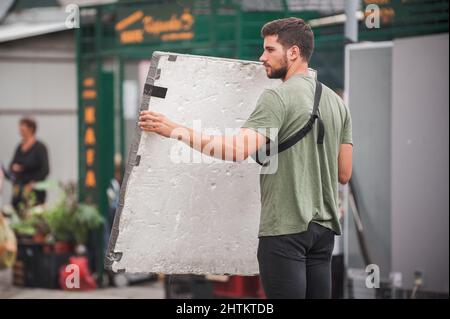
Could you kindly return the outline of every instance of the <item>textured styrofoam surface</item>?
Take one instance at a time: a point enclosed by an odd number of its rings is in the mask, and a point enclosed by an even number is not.
[[[115,227],[109,250],[120,256],[111,264],[114,270],[123,269],[127,272],[154,272],[172,274],[196,273],[201,274],[258,274],[258,268],[256,256],[258,227],[260,214],[259,165],[246,162],[240,164],[211,160],[207,163],[177,163],[173,161],[174,154],[189,154],[192,159],[209,159],[178,141],[162,138],[152,133],[136,132],[136,152],[141,158],[138,166],[133,166],[136,157],[132,149],[130,153],[128,175],[122,186],[122,206],[116,216]],[[279,80],[268,80],[264,69],[259,63],[194,56],[178,55],[176,61],[169,61],[169,54],[156,53],[153,58],[147,83],[152,83],[156,86],[168,88],[166,99],[151,97],[148,105],[145,95],[140,109],[150,109],[164,114],[174,121],[189,127],[200,126],[193,121],[201,120],[201,128],[205,133],[224,134],[226,128],[240,128],[255,107],[258,98],[264,89],[279,84]],[[157,69],[161,70],[160,79],[153,80],[157,73]]]

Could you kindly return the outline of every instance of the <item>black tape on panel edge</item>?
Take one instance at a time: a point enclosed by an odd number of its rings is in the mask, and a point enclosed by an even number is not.
[[[144,89],[144,95],[149,95],[153,97],[162,98],[164,99],[166,96],[168,89],[166,88],[155,86],[149,84],[145,84]]]

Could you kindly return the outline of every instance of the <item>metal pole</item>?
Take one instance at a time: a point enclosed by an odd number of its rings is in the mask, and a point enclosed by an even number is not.
[[[345,0],[345,12],[346,16],[345,31],[345,41],[344,45],[358,42],[358,22],[357,13],[360,4],[360,0]],[[354,204],[351,200],[349,192],[349,187],[345,187],[345,195],[346,201],[345,205],[347,208],[344,221],[344,245],[343,249],[344,257],[344,296],[349,297],[349,289],[348,285],[349,281],[348,274],[347,272],[349,267],[349,250],[348,252],[349,244],[349,225],[350,219],[348,215],[349,209],[348,204]],[[345,87],[345,97],[346,103],[348,103],[348,87]],[[355,213],[353,205],[349,208]],[[347,70],[348,66],[346,64],[345,69]],[[359,236],[362,232],[357,232]],[[346,58],[345,63],[348,62]],[[347,74],[344,76],[348,76]]]
[[[282,3],[283,3],[284,15],[285,18],[288,18],[290,14],[289,9],[288,1],[287,0],[283,0]]]
[[[351,43],[358,42],[358,23],[357,12],[359,8],[360,2],[360,0],[345,0],[345,11],[346,15],[345,34],[346,43]]]

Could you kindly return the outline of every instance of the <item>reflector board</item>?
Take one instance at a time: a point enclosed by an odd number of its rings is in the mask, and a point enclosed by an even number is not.
[[[120,202],[116,215],[105,265],[115,271],[124,271],[132,273],[199,274],[229,274],[250,275],[259,273],[256,256],[260,210],[259,175],[260,165],[246,161],[240,164],[215,160],[192,149],[177,140],[163,138],[153,133],[142,132],[136,125],[135,139],[131,148],[121,191]],[[280,84],[280,80],[268,80],[264,67],[260,63],[244,61],[156,52],[152,59],[141,103],[141,110],[149,109],[163,114],[172,120],[183,125],[208,134],[233,134],[232,129],[239,129],[254,109],[257,101],[263,90]]]

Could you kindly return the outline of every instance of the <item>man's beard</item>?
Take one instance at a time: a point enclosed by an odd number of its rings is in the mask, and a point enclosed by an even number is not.
[[[270,73],[271,74],[267,73],[268,78],[273,79],[284,79],[286,76],[288,71],[287,58],[284,58],[283,62],[280,68],[276,69],[272,67],[271,68],[272,72]]]

